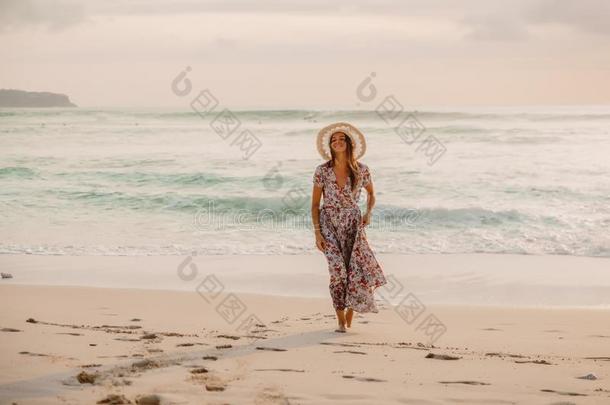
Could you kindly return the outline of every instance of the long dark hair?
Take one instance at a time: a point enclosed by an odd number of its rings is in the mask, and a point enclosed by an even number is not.
[[[351,138],[343,132],[338,131],[332,134],[329,139],[329,147],[331,154],[331,159],[329,162],[329,166],[332,167],[334,166],[336,157],[334,152],[331,146],[332,138],[335,134],[341,133],[345,134],[347,159],[349,175],[351,182],[351,189],[352,195],[358,186],[356,179],[360,176],[360,172],[359,167],[355,158],[354,157],[353,147]]]

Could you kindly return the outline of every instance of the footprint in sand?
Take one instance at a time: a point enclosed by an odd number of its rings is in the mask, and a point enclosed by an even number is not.
[[[358,344],[344,343],[326,342],[320,342],[321,345],[337,346],[350,347],[360,347],[362,346]]]
[[[48,354],[38,353],[34,353],[26,351],[22,351],[18,353],[24,355],[37,356],[42,357],[46,357],[50,356]]]
[[[260,391],[257,395],[254,400],[254,405],[289,405],[290,403],[287,397],[278,389],[274,387],[267,387]]]
[[[410,342],[400,342],[396,344],[398,345],[393,345],[390,347],[397,348],[402,348],[418,350],[428,350],[433,348],[437,348],[439,347],[432,345],[434,344],[428,345],[426,345],[418,341],[416,345],[414,345]]]
[[[271,332],[279,332],[278,330],[268,329],[257,329],[250,332],[253,334],[257,334],[255,335]]]
[[[215,375],[208,372],[194,373],[191,370],[191,380],[199,384],[204,385],[207,391],[224,391],[227,385],[226,381]]]
[[[124,338],[118,337],[120,338],[115,338],[113,339],[119,341],[136,342],[141,340],[138,338]]]
[[[287,351],[287,349],[277,348],[269,347],[265,347],[257,346],[256,349],[257,350],[277,351]]]
[[[588,374],[576,377],[578,379],[589,380],[593,381],[598,379],[598,378],[595,374],[591,373],[588,373]]]
[[[354,354],[367,355],[367,353],[365,352],[349,350],[343,350],[341,351],[335,351],[332,353],[345,353]]]
[[[133,371],[140,370],[145,370],[149,369],[158,368],[161,366],[160,363],[154,360],[149,359],[146,359],[132,363],[131,368]]]
[[[558,391],[550,389],[541,389],[542,392],[557,393],[555,394],[570,396],[587,396],[587,394],[578,393],[565,391]]]
[[[586,357],[583,359],[591,360],[595,360],[610,361],[610,357],[604,356],[596,356],[592,357]]]
[[[387,380],[380,379],[376,378],[368,377],[362,377],[351,375],[343,375],[342,378],[349,379],[353,379],[358,381],[369,382],[387,382]]]
[[[513,362],[521,364],[526,363],[538,364],[545,365],[551,365],[553,364],[545,360],[516,360]]]
[[[135,401],[137,405],[160,405],[162,402],[162,398],[159,396],[155,394],[150,394],[152,395],[142,395],[137,397]]]
[[[456,360],[460,359],[460,357],[443,354],[439,354],[429,353],[425,356],[425,358],[429,358],[443,360]]]
[[[102,365],[103,364],[95,363],[91,363],[93,364],[87,364],[79,366],[82,368],[88,368],[101,367]]]
[[[486,356],[492,356],[503,357],[520,358],[524,358],[525,356],[517,354],[504,353],[498,352],[488,352],[490,353],[485,353]]]
[[[131,404],[131,400],[130,402],[124,395],[114,394],[110,394],[101,400],[97,401],[97,404],[107,404],[114,405],[127,404]]]
[[[189,343],[182,343],[176,344],[176,347],[190,347],[196,345],[208,345],[205,343],[201,343],[197,342],[193,343],[187,342]]]
[[[492,385],[489,383],[481,382],[477,381],[467,380],[458,380],[456,381],[439,381],[439,383],[444,384],[457,384],[476,385]]]
[[[235,340],[239,340],[241,338],[238,336],[222,334],[215,337],[219,338],[223,338]]]
[[[198,367],[191,370],[189,371],[193,374],[199,374],[208,373],[208,369],[207,369],[204,367]]]

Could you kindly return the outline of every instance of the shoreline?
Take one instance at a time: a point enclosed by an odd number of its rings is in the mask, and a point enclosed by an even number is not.
[[[422,255],[376,254],[377,258],[391,284],[398,287],[384,299],[390,304],[396,305],[409,294],[415,295],[426,305],[441,305],[554,308],[580,308],[603,309],[610,308],[610,258],[567,256],[484,254]],[[215,277],[222,290],[282,297],[328,298],[328,273],[326,261],[322,254],[306,255],[240,255],[186,256],[70,256],[0,255],[0,267],[4,273],[11,273],[13,278],[0,280],[0,285],[31,285],[124,288],[144,290],[193,291],[207,277]]]

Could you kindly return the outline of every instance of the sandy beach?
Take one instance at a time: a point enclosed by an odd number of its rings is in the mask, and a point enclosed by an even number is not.
[[[374,403],[419,404],[465,403],[494,404],[610,404],[610,310],[601,308],[536,307],[497,305],[444,305],[424,301],[425,309],[416,320],[405,316],[405,312],[380,298],[380,313],[356,314],[352,327],[344,334],[334,332],[336,321],[329,298],[269,295],[208,288],[214,281],[199,274],[190,292],[158,289],[17,284],[18,277],[0,283],[0,358],[0,402],[9,404],[84,403],[108,403],[295,404]],[[431,313],[444,324],[445,332],[434,341],[419,324]],[[3,266],[23,271],[35,261],[53,262],[52,257],[4,258]],[[103,258],[92,265],[112,272],[121,261],[130,267],[129,258]],[[244,259],[216,258],[230,267]],[[138,280],[133,270],[125,272],[125,280]],[[72,258],[71,262],[92,263],[92,258]],[[306,260],[293,268],[297,274],[307,266]],[[135,258],[146,264],[159,258]],[[398,259],[381,256],[388,264]],[[267,265],[273,258],[258,259]],[[179,264],[177,257],[164,259]],[[600,269],[608,262],[600,258]],[[239,304],[227,311],[230,302]],[[409,258],[408,263],[424,258]],[[546,259],[531,257],[532,262]],[[502,260],[498,257],[481,260]]]
[[[610,405],[610,2],[598,0],[459,1],[175,1],[0,0],[0,405],[95,404],[184,405]]]

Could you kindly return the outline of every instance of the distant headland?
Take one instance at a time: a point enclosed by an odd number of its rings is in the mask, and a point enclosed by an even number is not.
[[[48,92],[34,92],[12,89],[0,89],[0,108],[3,107],[78,107],[70,101],[68,95]]]

